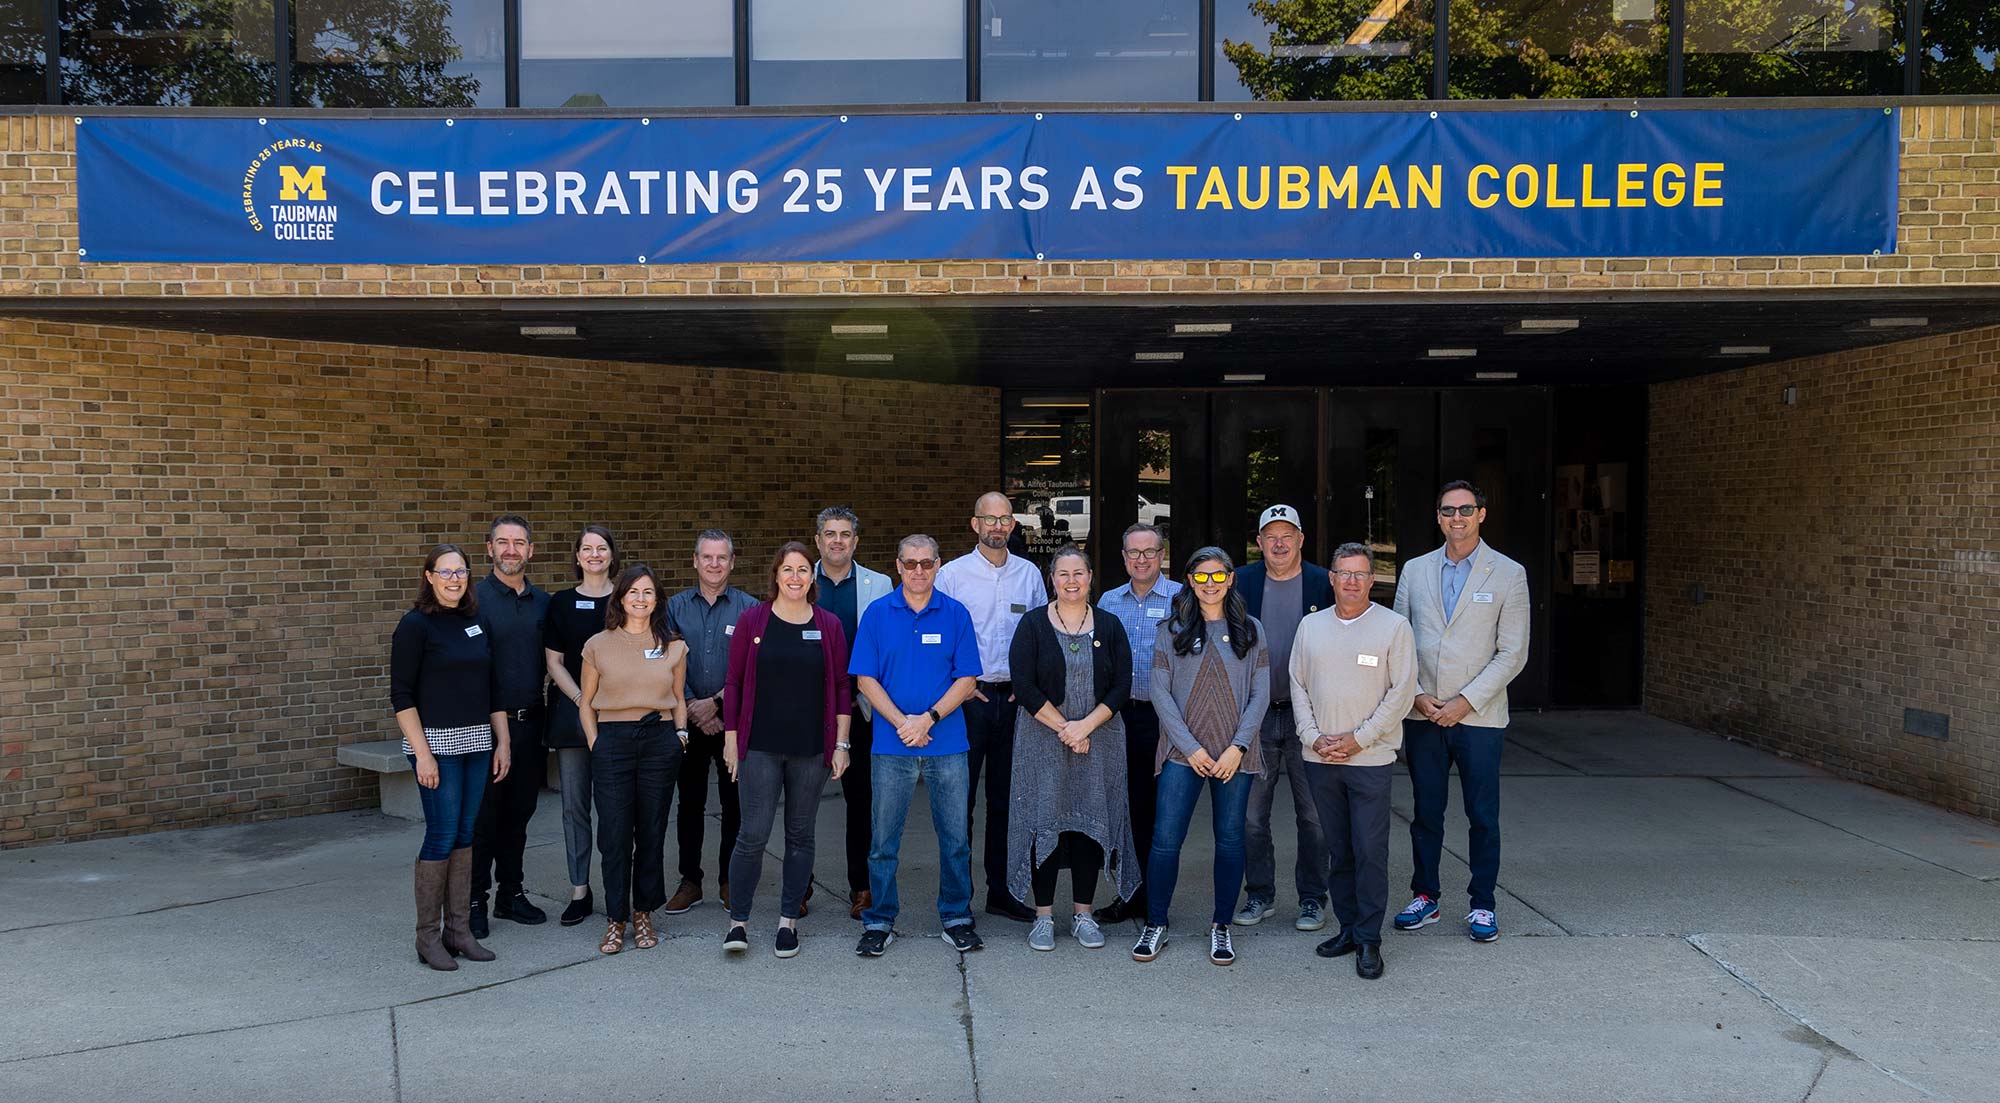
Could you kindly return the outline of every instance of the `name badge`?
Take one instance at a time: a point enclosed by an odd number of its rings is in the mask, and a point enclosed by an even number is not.
[[[1485,604],[1489,604],[1493,602],[1493,594],[1489,592],[1476,592],[1472,594],[1472,599],[1474,603]]]
[[[575,600],[574,608],[581,610],[594,610],[596,606],[595,600],[580,600]]]
[[[942,636],[938,633],[926,633],[921,635],[921,643],[927,645],[937,645],[942,643]]]
[[[802,639],[808,641],[818,641],[822,640],[822,632],[819,630],[804,630],[802,633]]]
[[[724,627],[725,635],[729,636],[733,636],[735,629],[735,625],[731,624]]]
[[[1018,614],[1023,614],[1028,610],[1024,603],[1011,603],[1009,607],[1011,613]]]
[[[645,649],[644,656],[648,660],[663,659],[665,655],[665,649],[656,647]]]
[[[1365,654],[1359,654],[1357,657],[1357,665],[1365,667],[1378,667],[1380,661],[1378,656]]]
[[[481,626],[477,625],[466,627],[465,632],[466,637],[476,637],[483,634],[483,630]]]
[[[1162,619],[1166,614],[1167,610],[1162,608],[1150,608],[1145,611],[1145,616],[1150,619]]]

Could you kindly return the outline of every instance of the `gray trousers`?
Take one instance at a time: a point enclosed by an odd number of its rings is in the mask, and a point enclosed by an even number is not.
[[[1331,861],[1329,906],[1341,929],[1359,942],[1379,944],[1387,905],[1388,880],[1387,869],[1391,812],[1392,763],[1378,766],[1302,764],[1316,803]]]
[[[1328,859],[1314,798],[1308,785],[1291,708],[1273,704],[1261,727],[1263,770],[1253,776],[1245,828],[1247,896],[1270,901],[1276,899],[1276,876],[1272,818],[1276,790],[1281,772],[1288,780],[1298,841],[1294,884],[1300,899],[1323,898],[1327,892]]]
[[[592,827],[592,780],[590,752],[587,748],[557,748],[561,792],[566,862],[571,886],[589,886],[594,842]]]
[[[742,819],[727,870],[730,889],[730,919],[735,922],[746,922],[751,912],[781,792],[785,810],[785,842],[780,917],[796,919],[813,874],[817,809],[831,770],[821,755],[783,756],[752,750],[740,761],[738,789]]]

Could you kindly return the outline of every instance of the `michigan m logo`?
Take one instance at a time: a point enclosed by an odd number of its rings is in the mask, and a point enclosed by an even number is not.
[[[312,166],[302,173],[292,165],[279,165],[279,171],[282,185],[281,199],[289,201],[299,200],[302,192],[305,198],[312,200],[325,200],[327,196],[324,183],[326,169],[324,165]]]

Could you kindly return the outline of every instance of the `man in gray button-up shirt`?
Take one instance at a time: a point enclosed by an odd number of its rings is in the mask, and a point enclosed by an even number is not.
[[[725,905],[728,899],[727,868],[740,823],[737,787],[724,766],[721,707],[731,641],[739,615],[757,603],[751,595],[729,584],[735,561],[733,542],[725,531],[710,529],[698,534],[693,562],[699,584],[674,595],[667,602],[668,623],[684,638],[688,649],[685,688],[693,728],[677,781],[679,808],[677,823],[681,884],[663,910],[670,914],[681,914],[703,899],[703,871],[700,862],[703,845],[709,769],[712,762],[717,775],[722,817],[718,854],[719,890]]]

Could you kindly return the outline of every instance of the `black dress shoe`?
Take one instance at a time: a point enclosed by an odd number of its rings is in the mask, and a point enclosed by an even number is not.
[[[985,909],[986,913],[1021,922],[1032,922],[1036,917],[1035,910],[1014,899],[1010,895],[989,893],[987,904]]]
[[[472,936],[477,940],[483,940],[491,936],[486,897],[482,894],[471,900],[469,908],[469,926]]]
[[[1359,945],[1355,965],[1355,970],[1358,976],[1364,979],[1372,980],[1382,978],[1384,971],[1384,965],[1379,944],[1373,943],[1364,943]]]
[[[1315,948],[1315,953],[1324,958],[1337,958],[1357,951],[1361,947],[1350,933],[1344,931],[1339,934],[1318,944]]]
[[[538,925],[546,922],[547,916],[545,912],[530,901],[519,886],[503,886],[497,891],[492,911],[493,918],[510,920],[525,925]]]
[[[1132,920],[1144,920],[1146,916],[1146,909],[1142,901],[1129,901],[1121,897],[1115,900],[1105,908],[1098,909],[1095,913],[1097,919],[1101,924],[1121,922]]]
[[[565,927],[579,924],[591,916],[594,910],[594,893],[587,889],[583,896],[571,901],[560,917],[560,924]]]

